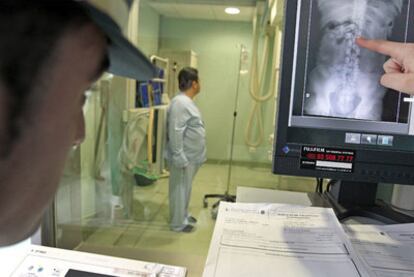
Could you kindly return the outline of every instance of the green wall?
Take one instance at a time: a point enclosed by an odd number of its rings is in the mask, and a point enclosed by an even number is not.
[[[140,1],[139,11],[138,36],[138,47],[148,56],[158,53],[159,35],[160,15],[152,8],[148,5],[147,1]]]
[[[178,19],[161,17],[160,32],[160,42],[159,49],[184,50],[194,50],[198,55],[198,67],[200,74],[202,90],[199,96],[197,96],[196,102],[202,112],[207,132],[207,139],[208,159],[217,160],[228,160],[230,149],[231,133],[240,59],[240,44],[244,44],[247,48],[249,55],[248,64],[242,66],[249,69],[252,52],[252,23]],[[248,90],[249,74],[240,76],[238,112],[235,136],[234,161],[261,162],[269,162],[267,158],[267,151],[272,148],[268,143],[268,137],[273,131],[273,99],[266,104],[263,108],[265,131],[265,139],[263,144],[256,149],[255,153],[250,153],[244,141],[244,134],[252,103]]]

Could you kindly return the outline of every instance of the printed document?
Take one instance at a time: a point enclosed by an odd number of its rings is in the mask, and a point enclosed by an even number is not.
[[[215,227],[203,276],[208,277],[227,277],[231,276],[246,277],[276,276],[293,277],[299,276],[336,277],[369,276],[354,253],[343,229],[336,217],[332,209],[296,206],[284,204],[250,204],[221,202]]]
[[[369,271],[371,276],[380,277],[410,277],[414,276],[414,224],[401,224],[397,225],[353,225],[345,226],[345,230],[349,237],[355,251]]]

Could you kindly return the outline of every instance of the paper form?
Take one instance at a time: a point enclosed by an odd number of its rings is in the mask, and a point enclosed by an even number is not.
[[[250,204],[221,202],[219,212],[208,255],[203,277],[223,277],[236,276],[241,277],[280,276],[289,277],[298,276],[302,277],[313,276],[339,277],[368,276],[361,268],[360,261],[356,258],[343,230],[332,209],[296,206],[281,204]]]
[[[414,276],[414,224],[401,224],[397,225],[354,225],[346,226],[345,229],[349,237],[355,251],[370,272],[370,276],[381,277],[403,277]]]

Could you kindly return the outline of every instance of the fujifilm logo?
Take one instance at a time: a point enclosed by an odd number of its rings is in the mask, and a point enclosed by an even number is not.
[[[303,149],[304,151],[313,152],[325,152],[325,148],[319,147],[310,147],[304,146]]]

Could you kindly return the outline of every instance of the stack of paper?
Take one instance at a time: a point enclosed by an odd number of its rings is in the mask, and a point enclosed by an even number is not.
[[[389,225],[385,226],[373,225],[360,225],[342,226],[338,221],[332,209],[325,208],[305,207],[282,204],[257,204],[229,203],[221,202],[218,216],[203,276],[208,277],[252,277],[273,276],[296,277],[321,276],[338,277],[366,276],[383,277],[414,277],[414,224]]]
[[[383,226],[371,225],[358,225],[344,226],[353,247],[369,273],[369,276],[388,277],[410,277],[414,276],[414,224],[401,224],[397,225],[387,225]]]
[[[228,277],[232,276],[245,277],[278,276],[291,277],[295,276],[339,277],[368,276],[362,264],[352,249],[351,244],[332,210],[324,208],[306,207],[278,204],[249,204],[221,202],[219,213],[213,235],[203,277]]]

